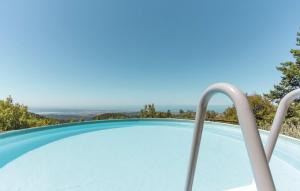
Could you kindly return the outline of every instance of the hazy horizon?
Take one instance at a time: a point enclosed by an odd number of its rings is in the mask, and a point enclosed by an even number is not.
[[[131,105],[129,106],[121,106],[123,107],[115,106],[105,106],[89,107],[83,108],[85,107],[77,108],[29,108],[29,111],[37,114],[46,115],[52,114],[57,115],[84,115],[97,114],[113,112],[139,112],[143,107],[143,105]],[[155,105],[157,111],[164,111],[171,110],[171,112],[177,112],[181,109],[185,111],[196,111],[197,107],[197,105]],[[209,105],[207,110],[212,110],[218,112],[223,112],[229,105]]]

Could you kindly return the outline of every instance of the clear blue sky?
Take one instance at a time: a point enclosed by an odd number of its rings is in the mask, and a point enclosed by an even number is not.
[[[10,0],[12,1],[0,1],[0,99],[12,94],[16,101],[34,107],[83,107],[107,105],[138,105],[146,103],[187,105],[196,104],[202,91],[210,84],[221,81],[232,83],[249,93],[260,93],[268,91],[281,78],[275,67],[282,61],[292,60],[289,50],[295,46],[295,37],[300,25],[300,0],[277,1],[245,0],[100,0],[79,1],[75,0]],[[230,103],[223,95],[213,99],[212,104],[225,104]]]

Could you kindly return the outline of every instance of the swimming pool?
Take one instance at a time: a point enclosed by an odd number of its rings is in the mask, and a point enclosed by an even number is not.
[[[82,191],[90,191],[94,190],[109,191],[183,191],[185,183],[194,126],[194,122],[181,120],[119,120],[115,121],[101,121],[31,129],[11,132],[0,135],[0,191],[59,191],[63,190]],[[240,128],[236,126],[210,122],[205,123],[194,186],[195,190],[223,190],[250,184],[253,179],[251,170]],[[287,191],[300,189],[300,145],[299,141],[281,136],[278,142],[270,164],[277,190]],[[268,135],[265,131],[260,133],[264,143]]]

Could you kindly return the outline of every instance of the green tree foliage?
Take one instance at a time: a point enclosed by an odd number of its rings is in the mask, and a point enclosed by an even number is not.
[[[293,90],[300,88],[300,50],[298,49],[293,49],[290,51],[293,56],[296,60],[293,62],[287,62],[281,63],[279,67],[277,67],[277,70],[281,72],[282,76],[280,81],[279,84],[275,85],[273,89],[267,94],[265,96],[274,102],[279,103],[279,102],[285,95]],[[297,35],[297,45],[300,46],[300,32],[298,32]],[[297,101],[300,102],[300,100]]]
[[[162,112],[156,111],[155,105],[153,104],[146,104],[143,109],[140,110],[139,117],[142,118],[173,118],[174,116],[169,109],[168,111],[167,109],[167,112]]]
[[[146,105],[145,105],[143,109],[140,110],[140,117],[143,118],[155,118],[157,115],[156,111],[155,106],[154,104],[148,104]]]
[[[16,103],[14,103],[12,97],[10,96],[4,100],[0,100],[0,131],[16,130],[18,129],[31,127],[36,126],[40,126],[54,124],[60,123],[60,121],[53,119],[46,118],[32,113],[28,112],[28,108],[26,106]]]
[[[247,96],[248,101],[256,119],[256,122],[259,127],[266,129],[270,126],[274,117],[275,111],[276,109],[274,105],[266,98],[260,95],[254,94],[256,95],[253,95]],[[233,105],[232,107],[228,107],[223,113],[224,121],[227,121],[238,122],[238,120],[236,112],[236,109]]]
[[[181,109],[180,109],[178,114],[174,115],[174,118],[183,119],[188,119],[192,120],[195,119],[196,115],[196,112],[187,110],[188,111],[185,111]]]
[[[16,129],[25,128],[29,127],[29,124],[27,119],[29,118],[29,114],[27,110],[27,107],[19,104],[18,103],[14,104],[11,96],[10,96],[4,100],[0,100],[0,125],[1,131],[13,130]]]
[[[155,117],[156,118],[172,118],[173,116],[173,115],[169,109],[167,112],[156,112]]]
[[[98,115],[93,118],[94,120],[98,120],[113,119],[124,119],[129,118],[129,116],[123,113],[106,113]]]
[[[207,111],[206,114],[206,119],[209,119],[207,120],[212,119],[216,119],[218,117],[218,113],[214,111]]]
[[[170,111],[171,110],[167,110],[167,112],[156,111],[155,105],[153,104],[146,104],[143,109],[140,110],[139,117],[142,118],[170,118],[187,119],[195,119],[195,112],[191,111],[185,111],[181,109],[180,109],[178,114],[175,114]]]
[[[274,116],[276,108],[275,107],[268,99],[260,95],[251,95],[253,96],[248,96],[248,100],[253,111],[254,115],[256,119],[257,125],[262,128],[268,128],[272,123]]]
[[[187,110],[189,111],[182,111],[184,110],[178,112],[180,113],[177,115],[175,115],[175,118],[184,119],[195,119],[196,115],[196,112],[191,111]]]
[[[280,101],[285,95],[293,90],[300,88],[300,49],[291,49],[291,53],[296,60],[293,62],[280,63],[282,64],[276,69],[282,73],[281,81],[276,85],[274,87],[269,93],[265,95],[267,98],[276,103],[279,103]],[[288,135],[295,136],[300,135],[300,98],[296,102],[292,103],[288,110],[283,130],[282,131],[283,133]],[[297,34],[297,46],[300,46],[300,31]]]
[[[237,123],[238,119],[237,118],[236,108],[234,107],[228,107],[228,109],[227,107],[223,113],[224,122],[229,121],[234,122],[232,123]]]

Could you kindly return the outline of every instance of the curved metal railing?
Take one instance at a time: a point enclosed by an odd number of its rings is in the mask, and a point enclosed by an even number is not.
[[[281,100],[279,104],[271,127],[269,137],[268,135],[267,143],[265,147],[266,159],[267,157],[268,162],[270,162],[273,152],[277,142],[282,125],[288,109],[291,103],[295,100],[300,97],[300,89],[296,89],[285,95]],[[250,185],[243,187],[238,188],[235,190],[242,190],[242,188],[247,189],[255,187],[255,182],[253,181]],[[233,191],[236,189],[232,189],[229,191]]]
[[[265,149],[267,160],[270,161],[272,154],[278,138],[282,125],[288,109],[291,103],[296,99],[300,97],[300,89],[297,89],[285,95],[281,100],[277,109],[272,125]]]
[[[243,137],[244,137],[248,155],[251,165],[256,185],[258,191],[275,191],[275,187],[261,140],[259,134],[256,124],[255,119],[246,97],[239,89],[232,85],[224,83],[217,83],[207,88],[204,93],[200,100],[197,113],[196,120],[196,127],[194,131],[190,160],[187,177],[185,188],[185,191],[192,191],[193,182],[196,169],[197,162],[201,139],[207,106],[210,99],[215,93],[223,93],[229,97],[233,102],[235,106],[237,111],[237,115],[241,126]]]

